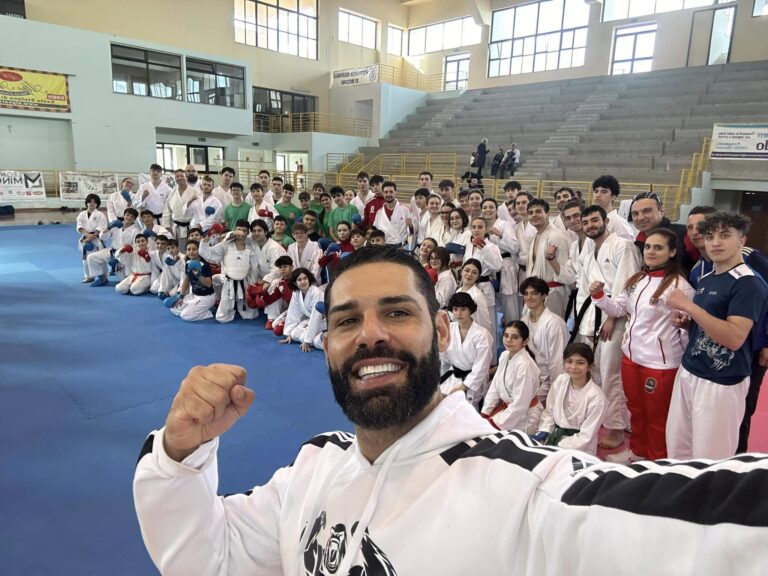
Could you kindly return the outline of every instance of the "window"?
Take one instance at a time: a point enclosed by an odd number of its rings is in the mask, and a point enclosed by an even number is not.
[[[353,44],[375,50],[377,43],[377,24],[374,20],[339,9],[338,34],[339,41]]]
[[[768,0],[755,0],[754,5],[753,12],[753,16],[757,16],[768,15]]]
[[[244,69],[240,67],[190,58],[186,58],[186,78],[187,102],[198,102],[230,107],[245,108]]]
[[[693,8],[709,6],[716,4],[723,4],[727,2],[731,2],[734,0],[604,0],[603,14],[602,21],[604,22],[637,17],[642,16],[677,11]]]
[[[184,169],[191,162],[199,173],[218,173],[223,165],[224,151],[222,147],[165,143],[156,143],[156,161],[168,172],[178,169]]]
[[[546,0],[525,4],[493,12],[489,50],[488,77],[494,77],[583,66],[585,59],[590,6],[582,0]]]
[[[474,23],[473,17],[464,18],[435,24],[410,30],[408,35],[409,41],[408,56],[418,56],[427,53],[474,45],[480,43],[482,27]]]
[[[308,95],[286,92],[258,87],[253,87],[253,113],[276,115],[315,112],[317,97]]]
[[[657,24],[653,23],[644,25],[616,29],[614,42],[611,74],[615,75],[651,71],[652,67]]]
[[[444,91],[459,90],[466,90],[468,82],[469,71],[470,55],[465,53],[447,56],[445,62],[445,76]]]
[[[708,65],[724,64],[729,62],[729,58],[731,45],[734,22],[736,8],[732,6],[714,10],[710,41],[710,46],[708,58]]]
[[[235,42],[310,59],[317,59],[317,0],[234,0],[234,18]]]
[[[387,53],[393,55],[398,56],[402,56],[403,30],[390,25],[388,28],[388,34]]]
[[[113,91],[118,93],[182,100],[181,66],[181,56],[117,45],[111,45]]]

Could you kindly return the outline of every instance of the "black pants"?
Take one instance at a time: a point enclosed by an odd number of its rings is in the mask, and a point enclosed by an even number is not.
[[[746,452],[749,438],[751,419],[756,410],[759,395],[760,387],[766,371],[766,367],[760,366],[759,361],[760,350],[754,353],[749,387],[745,402],[745,414],[739,430],[739,439],[736,454]]]

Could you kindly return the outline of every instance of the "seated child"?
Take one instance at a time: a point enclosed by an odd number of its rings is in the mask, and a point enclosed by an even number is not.
[[[213,286],[212,271],[210,266],[199,254],[199,243],[193,240],[188,240],[186,248],[187,261],[185,267],[185,275],[182,279],[178,293],[166,300],[172,313],[187,321],[196,321],[205,320],[213,317],[211,310],[216,298]]]
[[[148,248],[148,239],[141,233],[134,236],[134,246],[127,245],[120,249],[120,254],[117,259],[125,266],[125,278],[120,281],[115,287],[115,291],[120,294],[129,294],[137,295],[145,293],[149,290],[151,282],[151,257]]]

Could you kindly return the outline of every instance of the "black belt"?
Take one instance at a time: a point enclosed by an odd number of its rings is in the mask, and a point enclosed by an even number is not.
[[[506,258],[511,258],[512,256],[511,254],[507,252],[504,252],[500,254],[503,259]]]
[[[237,305],[237,284],[241,287],[243,295],[242,304],[242,310],[246,312],[246,287],[244,279],[240,280],[236,280],[229,277],[225,275],[226,279],[234,283],[235,285],[235,308]]]
[[[487,275],[485,276],[480,276],[477,282],[480,283],[488,282],[490,281],[490,277]]]
[[[452,366],[452,367],[441,376],[440,381],[441,384],[448,380],[451,376],[455,376],[461,380],[463,380],[471,373],[471,369],[469,370],[463,370],[456,368]]]
[[[153,215],[159,222],[162,218],[162,213],[160,214],[153,214]]]
[[[176,225],[179,226],[189,228],[191,221],[184,222],[175,220],[171,221]]]

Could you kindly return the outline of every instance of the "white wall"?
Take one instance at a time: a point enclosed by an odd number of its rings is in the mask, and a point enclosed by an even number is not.
[[[27,169],[54,170],[71,169],[74,164],[74,157],[71,120],[66,119],[29,117],[0,114],[0,169],[9,169],[22,170]]]

